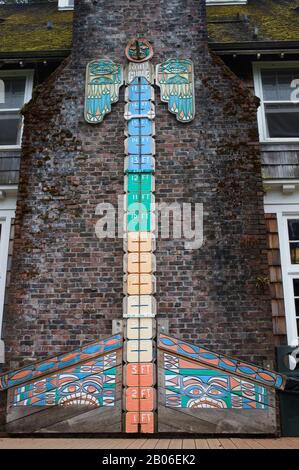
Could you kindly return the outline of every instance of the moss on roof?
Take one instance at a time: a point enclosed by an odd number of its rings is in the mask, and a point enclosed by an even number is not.
[[[212,42],[228,43],[233,42],[262,41],[299,41],[299,0],[248,0],[248,5],[224,6],[219,6],[207,7],[208,26],[209,36]],[[255,28],[258,28],[256,37],[254,34]]]
[[[33,5],[0,5],[0,52],[11,52],[48,51],[66,49],[71,48],[72,36],[72,25],[73,13],[70,11],[58,11],[57,4],[44,4],[40,5],[37,4]],[[47,25],[49,21],[53,24],[53,29],[48,29]]]
[[[207,7],[208,27],[210,42],[230,43],[254,41],[299,41],[299,0],[248,0],[248,5],[224,6],[215,6]],[[69,11],[58,11],[56,3],[44,4],[18,5],[0,5],[0,53],[45,51],[49,52],[57,50],[67,50],[71,48],[72,38],[72,29],[73,13]],[[53,29],[48,29],[46,24],[50,21],[53,25]],[[257,35],[253,35],[256,29]]]

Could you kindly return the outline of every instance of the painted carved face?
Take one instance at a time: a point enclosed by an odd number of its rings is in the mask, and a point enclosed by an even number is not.
[[[193,408],[206,408],[223,409],[228,407],[227,403],[228,395],[228,382],[227,378],[202,376],[196,378],[196,383],[188,385],[186,380],[184,384],[185,393],[186,397],[191,398],[188,402],[187,406]]]

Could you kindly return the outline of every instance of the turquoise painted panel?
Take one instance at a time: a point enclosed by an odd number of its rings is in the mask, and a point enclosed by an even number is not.
[[[128,188],[127,188],[129,192],[138,191],[145,192],[149,192],[152,190],[153,180],[154,177],[150,174],[135,174],[128,173]]]
[[[147,232],[151,231],[151,222],[152,212],[140,211],[133,211],[127,213],[127,226],[128,232],[132,232],[143,231]]]
[[[85,113],[85,120],[93,125],[101,122],[106,114],[111,111],[111,104],[117,102],[119,98],[119,90],[123,83],[123,70],[121,65],[117,64],[110,60],[102,59],[90,62],[87,66],[86,73]]]

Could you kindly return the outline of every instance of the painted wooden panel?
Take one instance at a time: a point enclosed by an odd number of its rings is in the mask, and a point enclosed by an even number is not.
[[[68,366],[77,364],[122,347],[122,336],[118,334],[100,341],[91,343],[77,349],[70,353],[63,354],[31,365],[18,370],[7,373],[0,376],[0,390],[2,390],[25,382],[44,375],[47,375],[52,372],[66,368]]]
[[[13,398],[10,406],[50,406],[59,405],[68,406],[76,404],[82,405],[91,404],[97,406],[113,406],[115,401],[116,367],[116,354],[115,352],[86,363],[65,369],[61,372],[46,377],[27,384],[15,387],[13,391]]]
[[[155,189],[155,177],[150,174],[142,174],[144,173],[139,174],[129,173],[129,174],[125,176],[125,185],[127,192],[137,191],[140,192],[148,192],[152,191],[152,193]]]
[[[205,408],[222,409],[226,408],[239,409],[266,409],[268,405],[267,393],[266,388],[243,379],[237,376],[228,374],[222,371],[180,358],[176,356],[164,353],[164,386],[166,390],[166,406],[177,408]]]
[[[141,63],[129,63],[125,70],[125,82],[126,84],[130,84],[136,77],[144,77],[149,83],[153,84],[154,80],[154,69],[153,65],[149,62],[145,62]]]
[[[132,387],[136,386],[145,387],[150,387],[155,384],[154,373],[155,375],[154,364],[150,363],[128,363],[125,367],[125,373],[126,385]]]
[[[152,362],[153,358],[153,340],[129,340],[125,343],[126,345],[126,356],[127,362],[135,363],[138,362]]]
[[[155,256],[151,253],[146,252],[140,253],[136,252],[138,253],[129,253],[127,257],[127,263],[125,263],[125,265],[127,264],[127,269],[128,273],[150,273],[154,272],[156,267]]]
[[[147,136],[154,136],[155,134],[155,122],[149,119],[145,118],[133,118],[128,121],[127,128],[127,134],[130,136],[140,136],[138,135]]]
[[[154,321],[150,318],[128,318],[126,328],[126,337],[129,339],[151,339],[155,336],[154,325]]]
[[[123,83],[123,70],[121,65],[117,64],[110,60],[104,59],[91,61],[87,66],[86,73],[86,85],[85,108],[85,119],[88,123],[95,124],[100,123],[103,119],[105,115],[111,111],[111,104],[117,102],[119,98],[119,90]]]
[[[191,60],[187,59],[169,59],[156,67],[156,84],[160,87],[161,95],[161,100],[168,103],[168,108],[170,112],[175,114],[177,119],[181,122],[188,122],[195,118],[195,102],[194,83],[193,64]]]
[[[206,349],[166,335],[160,334],[158,342],[158,347],[169,351],[170,352],[187,357],[208,365],[214,368],[218,368],[225,371],[236,374],[253,381],[269,387],[274,387],[278,389],[284,389],[285,377],[282,375],[272,371],[264,369],[258,366],[235,359],[232,359],[222,355],[214,353]]]
[[[125,158],[125,160],[124,171],[127,173],[131,172],[142,173],[153,173],[155,170],[155,158],[150,155],[130,155]]]
[[[140,429],[140,432],[145,433],[154,433],[154,412],[126,412],[126,433],[137,433]]]
[[[156,280],[154,275],[150,274],[130,274],[124,277],[124,293],[132,296],[139,295],[147,295],[154,294],[156,290]]]
[[[128,137],[125,141],[125,151],[126,155],[137,155],[141,156],[146,155],[154,155],[155,153],[155,140],[151,137],[153,136],[149,136],[145,135],[147,136],[132,136]]]
[[[154,234],[147,232],[129,232],[127,235],[127,250],[130,252],[146,252],[155,251],[155,238]]]
[[[136,386],[138,387],[127,387],[125,393],[125,409],[128,411],[153,411],[155,404],[155,391],[153,387],[142,387]]]
[[[156,313],[156,301],[154,297],[150,295],[139,295],[141,296],[135,295],[137,296],[128,296],[124,298],[124,318],[128,318],[149,317],[147,318],[155,317]]]

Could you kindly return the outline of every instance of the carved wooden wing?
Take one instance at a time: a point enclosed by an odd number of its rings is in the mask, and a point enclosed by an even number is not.
[[[99,59],[88,63],[86,73],[85,115],[85,120],[93,125],[101,122],[106,114],[111,111],[111,104],[117,102],[119,98],[119,90],[123,83],[123,69],[121,65],[117,64],[110,60],[104,59]]]
[[[170,112],[176,114],[177,121],[184,122],[189,122],[194,118],[195,114],[194,76],[193,71],[193,62],[188,59],[169,59],[164,62],[156,66],[156,84],[160,87],[161,97],[161,101],[168,102],[168,108]]]

